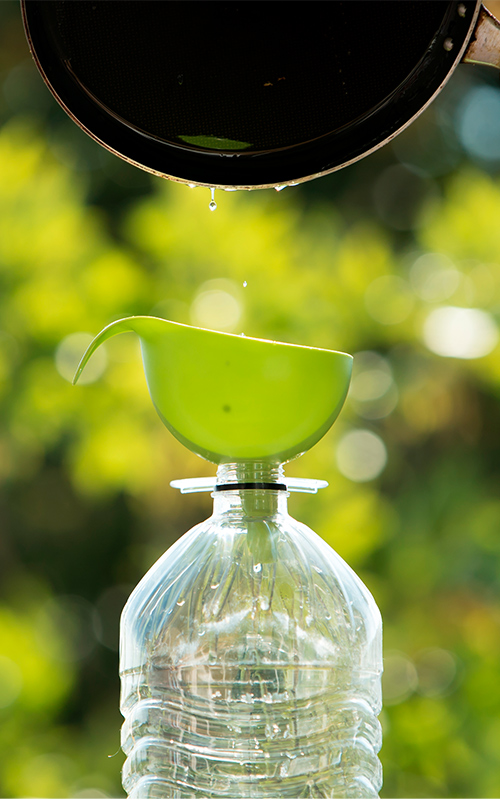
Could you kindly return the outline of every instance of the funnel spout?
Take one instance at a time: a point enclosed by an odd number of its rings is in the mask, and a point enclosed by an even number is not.
[[[133,322],[134,318],[132,317],[115,321],[103,329],[92,341],[83,355],[79,363],[72,382],[75,386],[88,361],[97,348],[105,341],[118,333],[134,331]]]

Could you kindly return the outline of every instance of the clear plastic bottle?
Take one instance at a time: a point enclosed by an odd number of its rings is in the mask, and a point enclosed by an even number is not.
[[[280,488],[281,468],[262,464],[225,464],[218,469],[213,515],[180,538],[157,562],[134,590],[123,612],[121,635],[121,709],[123,714],[122,747],[127,756],[123,771],[123,784],[130,798],[376,798],[383,779],[378,754],[382,734],[377,717],[381,707],[382,640],[380,615],[373,598],[354,572],[319,536],[287,514],[287,492]],[[247,483],[275,484],[273,488],[234,488]]]

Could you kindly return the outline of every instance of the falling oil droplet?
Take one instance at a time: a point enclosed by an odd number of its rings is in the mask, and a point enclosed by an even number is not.
[[[209,208],[212,212],[213,211],[217,209],[217,204],[214,198],[215,191],[215,187],[210,189],[211,193],[211,200],[209,204]]]

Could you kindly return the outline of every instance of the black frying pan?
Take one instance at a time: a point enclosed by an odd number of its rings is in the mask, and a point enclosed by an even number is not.
[[[47,85],[63,108],[90,136],[117,155],[147,171],[182,182],[225,188],[260,188],[305,181],[336,170],[359,159],[386,143],[416,118],[441,89],[462,59],[492,63],[498,34],[494,20],[477,0],[460,2],[439,0],[346,2],[338,0],[283,2],[192,0],[21,0],[25,29],[33,57]]]

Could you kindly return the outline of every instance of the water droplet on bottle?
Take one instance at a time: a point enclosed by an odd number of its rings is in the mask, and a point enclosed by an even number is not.
[[[258,563],[253,566],[254,572],[258,573],[261,572],[262,568],[262,567],[261,563]]]
[[[177,601],[177,605],[179,606],[183,606],[185,604],[185,600],[184,599],[182,600]]]
[[[190,187],[191,189],[196,188],[196,184],[193,183],[189,183],[188,185],[189,189]]]
[[[210,189],[211,193],[211,200],[209,204],[209,208],[212,212],[213,211],[217,209],[217,204],[214,198],[215,191],[215,187]]]
[[[245,281],[247,280],[243,281],[243,287],[246,288],[247,286],[247,281]]]
[[[282,185],[278,186],[275,186],[275,191],[279,192],[286,188],[286,185]]]

